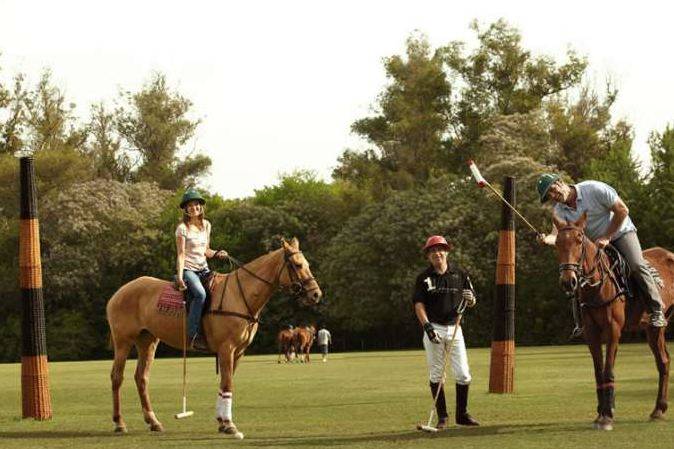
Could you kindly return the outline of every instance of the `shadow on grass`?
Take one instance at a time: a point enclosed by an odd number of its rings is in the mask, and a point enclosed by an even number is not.
[[[48,431],[29,431],[21,432],[17,431],[13,432],[0,432],[0,439],[56,439],[79,438],[92,438],[115,437],[119,437],[119,435],[111,431],[106,432],[102,431],[93,432],[89,431],[83,432],[50,430]]]
[[[338,446],[361,443],[395,443],[417,441],[422,442],[431,439],[443,439],[479,437],[495,435],[503,435],[523,433],[530,435],[534,433],[540,434],[570,432],[576,433],[581,432],[597,432],[591,428],[591,422],[557,424],[555,423],[483,426],[471,428],[462,428],[454,427],[441,432],[432,434],[415,430],[392,432],[370,433],[366,434],[337,436],[333,435],[319,435],[292,437],[258,438],[252,437],[245,441],[258,447],[291,446]],[[201,438],[189,438],[193,441]]]

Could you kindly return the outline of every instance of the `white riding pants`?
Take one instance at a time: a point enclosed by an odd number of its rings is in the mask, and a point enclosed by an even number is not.
[[[441,339],[441,343],[437,344],[430,341],[426,333],[424,333],[423,342],[429,369],[429,378],[432,383],[438,383],[442,381],[443,371],[446,361],[446,356],[449,355],[453,375],[456,383],[463,385],[469,385],[472,379],[470,372],[465,344],[461,327],[459,327],[450,352],[450,344],[456,325],[440,325],[435,323],[431,323],[434,329]]]

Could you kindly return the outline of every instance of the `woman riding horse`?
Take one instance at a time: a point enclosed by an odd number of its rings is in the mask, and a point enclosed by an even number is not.
[[[221,380],[216,403],[216,414],[219,424],[219,431],[228,435],[242,437],[232,420],[233,375],[239,360],[252,341],[258,327],[260,313],[274,292],[280,288],[289,290],[306,304],[316,304],[322,295],[319,285],[313,277],[308,263],[300,250],[297,238],[289,243],[283,240],[281,248],[264,255],[226,275],[220,275],[224,279],[214,287],[210,309],[202,319],[203,327],[209,349],[218,354]],[[121,402],[120,389],[122,383],[125,363],[132,346],[136,345],[138,356],[135,378],[145,421],[153,431],[162,431],[163,427],[153,412],[148,392],[149,372],[156,348],[160,340],[175,348],[183,348],[182,316],[169,316],[159,313],[157,305],[162,292],[171,286],[170,282],[150,277],[140,277],[122,286],[110,299],[106,309],[114,350],[114,360],[111,374],[113,398],[113,417],[116,432],[126,432],[126,425],[121,414]]]

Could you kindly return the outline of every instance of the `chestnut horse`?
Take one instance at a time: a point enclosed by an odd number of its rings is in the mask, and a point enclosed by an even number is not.
[[[298,353],[295,349],[294,344],[295,333],[296,329],[284,329],[278,332],[277,341],[279,346],[279,350],[278,363],[281,364],[284,356],[287,363],[291,361],[291,355],[293,352]]]
[[[310,363],[310,351],[315,337],[316,331],[314,325],[306,326],[295,329],[294,344],[297,356],[300,362],[306,363]]]
[[[216,416],[219,422],[219,431],[240,438],[244,437],[236,428],[231,416],[233,383],[233,376],[239,360],[252,341],[257,329],[260,312],[278,287],[289,289],[306,304],[316,304],[322,295],[319,285],[313,277],[307,261],[300,250],[297,238],[290,242],[282,241],[282,247],[258,258],[227,275],[233,282],[220,282],[212,294],[213,300],[202,321],[204,332],[210,350],[219,355],[220,383],[216,406]],[[113,399],[113,418],[116,432],[126,432],[126,425],[121,414],[120,388],[122,383],[125,363],[133,344],[137,347],[138,357],[135,378],[141,402],[144,419],[152,431],[162,431],[163,427],[153,411],[148,391],[149,374],[155,351],[160,340],[175,348],[183,348],[183,316],[167,316],[157,312],[157,304],[160,293],[170,282],[150,277],[140,277],[124,285],[112,296],[107,305],[107,316],[114,348],[114,361],[111,374]]]
[[[557,231],[556,247],[560,266],[560,284],[567,293],[576,295],[581,305],[585,339],[593,359],[598,401],[598,414],[594,422],[594,429],[609,430],[613,429],[614,403],[614,368],[620,336],[623,329],[635,330],[646,323],[643,293],[633,284],[634,297],[626,307],[625,294],[618,286],[616,275],[612,272],[607,254],[596,246],[584,233],[586,218],[585,213],[577,222],[565,222],[553,216]],[[654,409],[650,415],[651,419],[660,419],[667,410],[669,369],[670,360],[665,341],[665,327],[656,328],[645,325],[649,345],[654,356],[659,375],[659,386]],[[674,302],[674,254],[662,248],[656,247],[644,251],[643,256],[660,274],[663,284],[660,290],[666,315]],[[606,346],[606,358],[602,360],[604,342]]]

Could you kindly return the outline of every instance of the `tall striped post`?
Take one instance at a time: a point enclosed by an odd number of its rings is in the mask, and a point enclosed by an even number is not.
[[[499,234],[499,241],[496,274],[496,296],[494,312],[494,323],[491,353],[489,393],[512,393],[514,385],[514,361],[515,347],[514,336],[515,288],[515,226],[513,212],[507,205],[503,204],[501,226]],[[503,197],[512,205],[516,207],[515,181],[513,177],[505,177]]]
[[[33,157],[20,157],[20,175],[21,197],[19,241],[19,261],[21,296],[23,308],[22,325],[22,362],[21,375],[22,397],[22,418],[33,418],[39,420],[51,419],[52,414],[46,345],[46,335],[40,250],[39,225],[37,215],[37,199]]]

